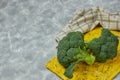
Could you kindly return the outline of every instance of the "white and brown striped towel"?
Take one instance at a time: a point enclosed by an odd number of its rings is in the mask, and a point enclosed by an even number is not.
[[[93,7],[95,8],[88,8],[77,11],[76,16],[75,14],[75,18],[74,16],[73,19],[69,21],[67,25],[62,29],[56,37],[56,41],[58,42],[68,33],[74,31],[79,31],[83,33],[87,32],[95,28],[97,24],[98,26],[99,22],[103,27],[111,30],[120,30],[120,13],[111,13],[108,11],[98,7]]]

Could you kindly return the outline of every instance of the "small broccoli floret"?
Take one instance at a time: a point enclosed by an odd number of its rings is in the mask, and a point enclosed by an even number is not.
[[[108,59],[114,58],[117,54],[118,40],[118,38],[114,35],[107,29],[102,29],[102,32],[100,37],[98,38],[96,38],[92,40],[87,42],[86,44],[87,48],[89,48],[93,53],[96,57],[96,61],[100,62],[104,62]]]

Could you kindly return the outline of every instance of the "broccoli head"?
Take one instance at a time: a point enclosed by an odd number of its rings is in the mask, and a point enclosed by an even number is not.
[[[100,62],[104,62],[108,59],[114,58],[117,54],[117,52],[118,42],[119,42],[117,37],[111,33],[108,29],[104,29],[103,27],[101,35],[99,38],[95,38],[90,41],[89,40],[86,44],[87,48],[91,50],[96,57],[96,61]]]
[[[68,35],[64,37],[59,43],[57,47],[58,51],[57,54],[58,60],[60,63],[61,64],[66,68],[67,68],[65,72],[65,75],[70,78],[72,78],[72,73],[74,69],[74,68],[79,61],[82,61],[87,63],[88,64],[92,65],[94,63],[95,57],[87,52],[86,47],[85,49],[84,36],[81,32],[71,32],[67,34]]]

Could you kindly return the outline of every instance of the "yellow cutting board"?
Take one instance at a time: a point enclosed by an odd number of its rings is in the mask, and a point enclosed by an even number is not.
[[[47,62],[46,67],[51,71],[61,78],[63,80],[112,80],[120,71],[120,42],[119,40],[118,53],[117,57],[116,57],[113,59],[107,60],[107,62],[103,63],[96,62],[92,65],[91,66],[81,62],[81,63],[78,64],[73,73],[73,77],[74,78],[70,79],[65,76],[64,75],[65,68],[60,64],[59,63],[56,56]],[[85,34],[84,39],[86,41],[91,40],[93,38],[99,37],[101,33],[101,29],[103,28],[100,27],[98,27],[93,30]],[[120,32],[114,31],[110,31],[114,34],[119,37],[120,37]]]

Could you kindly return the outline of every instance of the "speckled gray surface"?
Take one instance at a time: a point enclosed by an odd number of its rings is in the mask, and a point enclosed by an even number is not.
[[[54,56],[56,55],[56,44],[55,39],[54,41],[56,35],[62,28],[74,15],[76,10],[87,7],[100,6],[109,10],[112,12],[115,12],[120,11],[120,1],[118,0],[0,0],[0,80],[61,80],[55,75],[49,71],[45,68],[45,63],[49,60]],[[120,80],[119,76],[114,80]]]

